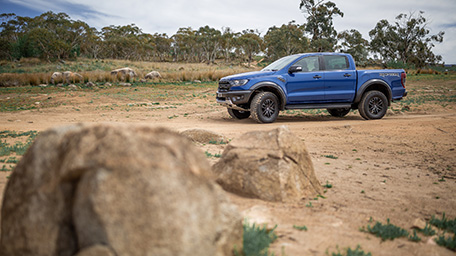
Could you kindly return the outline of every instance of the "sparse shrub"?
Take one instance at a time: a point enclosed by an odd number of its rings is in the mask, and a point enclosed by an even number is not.
[[[307,231],[308,230],[306,226],[305,225],[301,226],[293,225],[293,228],[301,231]]]
[[[456,251],[456,234],[454,234],[452,238],[450,237],[446,238],[444,233],[443,235],[441,235],[437,238],[435,240],[438,245],[443,246],[451,250]]]
[[[430,224],[435,226],[441,229],[449,231],[456,234],[456,218],[451,220],[452,219],[447,219],[445,213],[443,213],[442,218],[443,219],[439,219],[434,216],[433,215],[431,219],[429,222]]]
[[[270,244],[276,240],[277,236],[274,231],[277,227],[277,225],[271,229],[267,229],[266,224],[262,227],[256,226],[254,222],[251,226],[246,219],[243,225],[243,253],[242,255],[247,256],[266,256],[270,255],[268,251]],[[241,255],[237,250],[235,250],[235,255]]]
[[[426,236],[432,236],[436,234],[435,230],[432,229],[431,225],[428,224],[430,223],[426,223],[426,225],[424,229],[419,229],[418,231],[422,233]]]
[[[323,187],[328,188],[332,188],[333,186],[334,185],[330,184],[327,180],[325,185],[323,185]]]
[[[413,235],[410,235],[409,238],[410,241],[417,242],[421,241],[421,238],[418,236],[417,235],[416,230],[413,230]]]
[[[396,238],[402,237],[406,237],[410,234],[407,231],[390,223],[390,219],[387,219],[387,224],[385,225],[377,221],[375,225],[372,228],[369,224],[367,227],[367,232],[368,232],[382,239],[382,241],[390,240],[394,240]],[[366,231],[363,228],[362,231]]]
[[[338,252],[336,253],[333,252],[331,255],[334,256],[371,256],[373,255],[369,252],[370,253],[366,253],[361,249],[362,248],[358,245],[355,250],[350,249],[352,248],[347,248],[344,255],[338,249]]]

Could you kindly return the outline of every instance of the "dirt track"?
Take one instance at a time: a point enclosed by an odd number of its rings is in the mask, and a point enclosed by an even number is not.
[[[424,114],[417,113],[389,115],[382,120],[364,121],[358,114],[352,113],[343,119],[322,115],[302,115],[282,114],[274,124],[256,124],[250,119],[239,121],[231,119],[224,108],[216,105],[211,95],[185,101],[177,100],[158,105],[129,106],[131,101],[123,99],[116,103],[121,107],[111,109],[112,102],[102,97],[99,101],[89,102],[92,98],[91,93],[74,92],[70,104],[50,108],[0,113],[0,129],[17,131],[42,130],[55,126],[84,122],[112,122],[141,123],[167,127],[179,131],[194,128],[207,129],[234,138],[247,131],[268,130],[283,125],[287,126],[306,143],[314,164],[317,177],[323,185],[327,182],[333,185],[324,195],[326,199],[311,200],[305,199],[294,204],[271,203],[253,199],[246,199],[231,195],[232,199],[251,221],[261,222],[265,221],[272,227],[277,224],[278,240],[271,246],[276,255],[323,255],[337,251],[336,246],[341,248],[361,246],[364,251],[377,255],[456,255],[452,251],[436,245],[428,244],[429,238],[424,237],[421,243],[411,242],[404,238],[383,242],[377,237],[358,231],[361,227],[369,225],[368,219],[385,223],[388,217],[393,224],[409,230],[416,218],[429,220],[433,214],[440,217],[443,212],[452,219],[456,217],[456,114],[454,105],[442,111],[428,111]],[[222,153],[224,145],[199,145],[203,152]],[[0,173],[0,189],[2,195],[8,173]],[[293,225],[306,225],[309,231],[293,230]],[[213,157],[209,161],[213,163],[218,159]],[[64,97],[58,93],[54,98]],[[201,93],[207,93],[206,89],[201,89]]]

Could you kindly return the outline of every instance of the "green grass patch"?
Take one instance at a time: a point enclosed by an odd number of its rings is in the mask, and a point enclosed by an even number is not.
[[[448,219],[445,214],[444,212],[441,219],[434,217],[433,215],[429,222],[430,224],[435,226],[439,228],[440,229],[449,231],[455,234],[456,234],[456,218],[454,219]]]
[[[425,228],[423,229],[418,229],[418,231],[422,233],[426,236],[432,236],[436,234],[436,232],[432,227],[432,226],[428,224],[430,223],[426,223]]]
[[[410,241],[417,242],[421,241],[421,238],[417,235],[416,230],[413,230],[413,235],[410,235],[408,238]]]
[[[363,251],[359,245],[355,248],[357,249],[352,250],[351,248],[347,248],[344,252],[340,252],[339,248],[338,251],[338,253],[334,252],[330,255],[335,256],[371,256],[373,255],[369,252],[367,253]]]
[[[333,155],[322,155],[325,157],[331,159],[338,159],[338,157]]]
[[[211,140],[207,143],[215,145],[224,145],[228,143],[222,140],[219,141],[215,140]]]
[[[265,256],[272,255],[268,253],[270,244],[274,242],[278,238],[274,231],[277,227],[277,225],[271,229],[267,229],[266,224],[262,227],[257,226],[254,222],[251,226],[246,219],[243,225],[243,255],[235,249],[233,253],[237,256]]]
[[[452,238],[450,237],[446,237],[444,233],[443,235],[441,235],[437,238],[435,240],[438,245],[445,247],[453,251],[456,251],[456,234],[454,234]]]
[[[293,228],[301,231],[307,231],[308,230],[306,226],[305,225],[301,226],[293,225]]]
[[[7,131],[1,131],[0,135],[4,137],[1,138],[7,138],[9,137],[16,138],[20,135],[21,136],[28,136],[28,137],[25,143],[18,141],[16,141],[14,145],[10,145],[6,140],[0,141],[0,156],[7,156],[11,154],[11,153],[15,153],[17,155],[23,155],[35,139],[38,133],[35,131],[30,131],[18,134],[13,132]],[[11,158],[7,160],[7,163],[14,163],[14,161],[18,162],[15,158]]]
[[[391,224],[389,219],[387,219],[387,224],[383,224],[377,221],[375,225],[372,227],[369,225],[367,226],[367,230],[361,229],[361,231],[367,232],[373,234],[378,237],[380,237],[383,241],[390,240],[394,240],[395,238],[404,237],[408,237],[409,233],[405,230],[392,224]]]

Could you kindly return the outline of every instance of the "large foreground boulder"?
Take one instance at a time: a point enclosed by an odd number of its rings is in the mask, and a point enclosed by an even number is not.
[[[1,238],[0,255],[76,255],[80,256],[99,255],[231,255],[234,244],[240,249],[242,233],[242,219],[234,206],[229,203],[224,191],[213,181],[209,165],[203,154],[181,135],[165,129],[142,126],[102,124],[98,125],[78,125],[54,129],[41,133],[17,166],[6,187],[1,214]]]
[[[212,167],[217,176],[217,182],[226,190],[243,196],[263,199],[269,201],[294,201],[299,200],[305,197],[314,196],[322,193],[322,188],[315,175],[313,165],[304,143],[285,127],[281,127],[274,130],[268,131],[255,131],[246,133],[230,142],[224,151],[220,160]]]

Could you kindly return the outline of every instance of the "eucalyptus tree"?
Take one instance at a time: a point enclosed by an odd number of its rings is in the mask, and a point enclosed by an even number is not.
[[[425,13],[421,11],[418,13],[400,14],[396,17],[395,22],[391,24],[386,20],[380,20],[376,25],[369,33],[371,39],[370,46],[372,51],[380,56],[384,62],[400,62],[406,65],[413,65],[417,67],[422,67],[428,64],[433,64],[441,61],[442,57],[433,53],[432,50],[436,43],[441,43],[445,32],[441,31],[431,36],[427,20],[423,15]]]
[[[309,42],[308,38],[304,35],[305,31],[304,30],[305,26],[303,25],[296,24],[295,21],[292,21],[287,24],[283,24],[280,28],[275,26],[270,28],[264,37],[264,42],[268,58],[273,59],[278,59],[281,57],[293,54],[305,52],[309,49]]]
[[[311,37],[310,47],[314,51],[320,52],[327,51],[334,51],[337,41],[337,32],[334,27],[333,22],[333,18],[337,16],[343,17],[344,13],[337,7],[335,3],[329,1],[324,3],[324,0],[301,0],[300,7],[307,20],[305,27],[305,31],[309,33]]]

